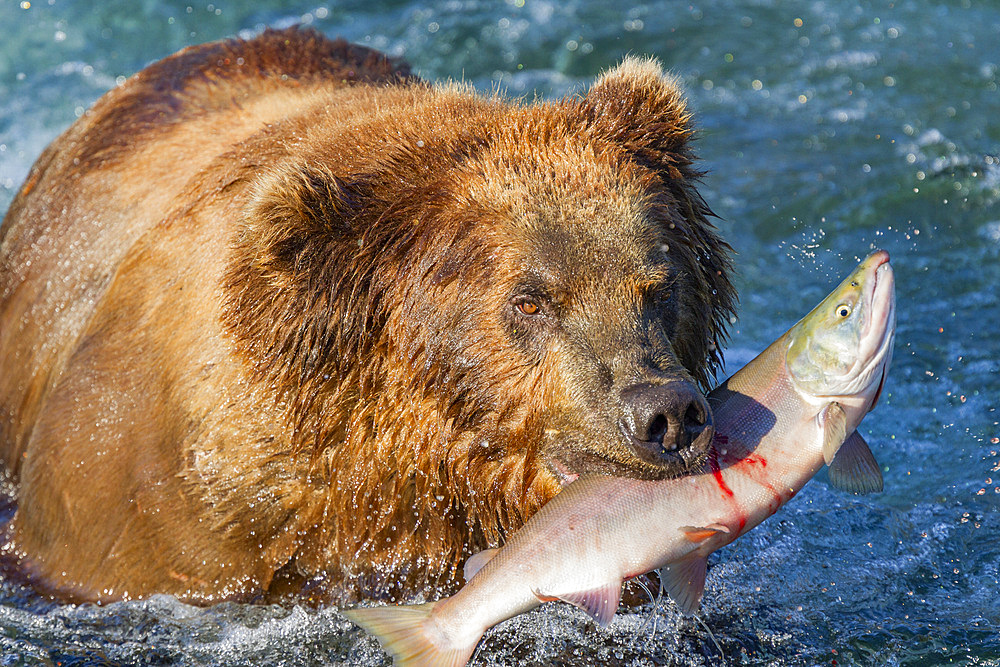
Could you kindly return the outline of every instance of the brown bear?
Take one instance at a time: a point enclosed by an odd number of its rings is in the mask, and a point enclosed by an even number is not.
[[[461,84],[429,85],[378,52],[290,28],[186,49],[149,67],[104,96],[38,158],[0,227],[0,447],[17,507],[7,529],[7,557],[41,588],[65,599],[109,601],[165,592],[193,602],[272,599],[283,594],[334,602],[442,593],[461,583],[461,565],[470,553],[499,543],[570,480],[585,470],[650,479],[680,474],[699,463],[712,436],[711,415],[702,394],[720,361],[719,346],[734,305],[730,251],[708,220],[710,210],[697,192],[689,113],[675,83],[652,61],[631,59],[600,77],[586,93],[559,101],[531,103],[478,93]]]

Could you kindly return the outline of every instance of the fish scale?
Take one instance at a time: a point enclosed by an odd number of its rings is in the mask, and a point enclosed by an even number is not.
[[[708,396],[717,430],[703,468],[691,475],[668,480],[648,481],[584,474],[543,507],[503,548],[475,555],[466,566],[467,584],[454,596],[423,605],[347,609],[344,614],[377,637],[399,666],[465,665],[486,629],[548,601],[561,600],[579,606],[603,626],[611,621],[618,606],[623,581],[660,567],[664,589],[685,613],[697,611],[704,587],[707,557],[780,510],[827,462],[833,484],[855,493],[882,490],[881,472],[856,427],[878,399],[891,355],[895,326],[894,279],[887,252],[876,251],[802,320]]]

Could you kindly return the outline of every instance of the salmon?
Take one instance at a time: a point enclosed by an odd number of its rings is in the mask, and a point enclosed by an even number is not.
[[[390,607],[362,607],[343,611],[348,618],[376,636],[398,666],[466,665],[486,629],[546,602],[560,600],[580,607],[603,626],[616,614],[623,581],[659,568],[664,589],[686,615],[698,610],[704,587],[707,557],[777,512],[826,464],[832,485],[856,494],[882,490],[881,470],[856,427],[880,398],[891,356],[895,329],[894,275],[886,251],[872,253],[819,305],[707,397],[715,415],[716,432],[704,468],[695,474],[668,480],[646,481],[591,474],[572,482],[513,535],[502,548],[475,554],[466,566],[467,583],[456,595],[426,604]]]

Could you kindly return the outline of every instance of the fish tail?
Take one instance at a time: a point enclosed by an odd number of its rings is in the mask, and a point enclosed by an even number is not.
[[[467,663],[478,642],[478,638],[470,645],[454,646],[435,624],[431,614],[436,602],[423,604],[402,606],[362,607],[342,611],[347,618],[377,638],[384,650],[393,656],[395,665],[407,667],[461,667]]]

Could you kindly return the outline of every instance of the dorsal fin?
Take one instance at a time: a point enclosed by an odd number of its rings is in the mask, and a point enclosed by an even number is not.
[[[489,548],[472,555],[466,562],[463,569],[463,574],[466,582],[470,581],[497,553],[501,549],[497,548]]]

